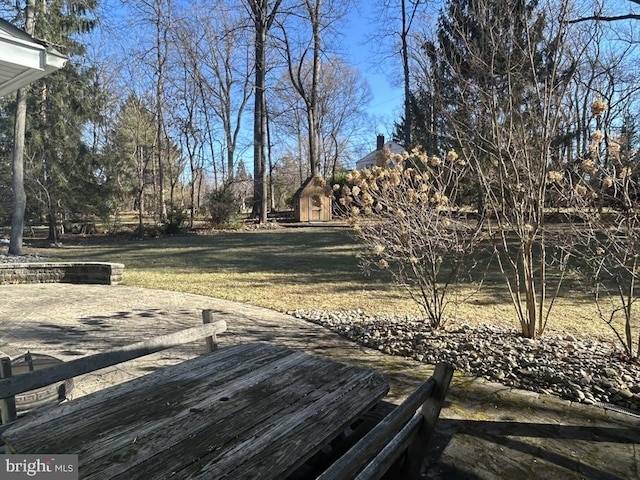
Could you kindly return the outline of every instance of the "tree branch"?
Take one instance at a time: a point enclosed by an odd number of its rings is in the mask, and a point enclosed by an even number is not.
[[[630,13],[631,14],[612,16],[594,15],[585,17],[581,17],[576,19],[566,21],[569,24],[573,24],[588,21],[604,21],[608,22],[624,20],[640,20],[640,14],[636,14]],[[628,0],[634,2],[640,4],[640,0]]]

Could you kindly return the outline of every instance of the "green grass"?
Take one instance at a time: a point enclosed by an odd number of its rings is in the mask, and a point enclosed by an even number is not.
[[[337,310],[360,308],[370,313],[381,312],[419,314],[417,306],[399,289],[391,285],[390,278],[382,272],[364,276],[358,266],[358,247],[348,228],[332,227],[312,227],[246,231],[198,235],[194,234],[144,240],[134,240],[126,238],[68,236],[60,248],[33,249],[48,256],[51,261],[103,261],[125,263],[124,283],[128,285],[193,293],[242,302],[282,311],[311,308]],[[450,312],[457,324],[493,323],[517,326],[514,312],[503,283],[493,270],[482,290],[472,295]],[[592,300],[581,291],[567,289],[559,300],[549,325],[550,329],[582,336],[612,337],[608,327],[595,317],[595,307]],[[463,293],[471,294],[470,288],[464,287]]]

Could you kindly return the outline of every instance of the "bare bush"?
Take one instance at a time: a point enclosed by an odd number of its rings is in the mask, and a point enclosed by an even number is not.
[[[631,148],[624,137],[614,138],[599,130],[592,133],[590,149],[586,157],[566,170],[549,172],[548,182],[565,200],[582,222],[571,224],[574,231],[574,241],[569,251],[579,259],[580,270],[592,285],[597,307],[598,316],[609,325],[630,358],[640,359],[640,321],[637,316],[635,305],[638,298],[637,286],[640,275],[640,217],[640,173],[638,152]],[[600,98],[592,103],[592,113],[596,119],[608,107]]]
[[[473,223],[466,221],[461,205],[457,201],[458,184],[467,171],[467,164],[452,150],[445,157],[427,156],[417,149],[410,153],[391,155],[385,150],[378,165],[362,171],[353,171],[346,177],[351,186],[339,187],[340,201],[346,208],[357,236],[366,247],[361,264],[364,269],[378,268],[389,271],[395,283],[405,289],[413,300],[421,307],[433,329],[443,326],[458,281],[463,273],[471,271],[474,265],[473,255],[481,237]]]

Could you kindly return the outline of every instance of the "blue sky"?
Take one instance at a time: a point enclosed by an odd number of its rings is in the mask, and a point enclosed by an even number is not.
[[[366,110],[376,119],[376,131],[372,133],[372,144],[375,149],[375,133],[383,133],[387,139],[391,136],[394,124],[402,114],[402,105],[404,97],[399,76],[392,82],[392,72],[400,69],[400,61],[399,57],[391,58],[380,42],[371,41],[372,33],[378,28],[371,19],[373,5],[363,0],[358,7],[352,9],[346,21],[346,34],[344,40],[346,61],[359,69],[371,88],[373,97]]]
[[[352,7],[349,15],[344,21],[343,33],[345,34],[338,47],[340,53],[349,64],[359,69],[363,77],[370,86],[372,93],[371,102],[364,108],[374,120],[370,133],[356,140],[356,148],[364,154],[376,148],[376,134],[381,133],[389,140],[395,123],[402,115],[403,92],[401,86],[401,77],[395,75],[395,82],[392,82],[392,73],[400,71],[400,58],[389,56],[389,48],[381,46],[382,41],[371,41],[371,35],[380,27],[375,25],[372,19],[375,11],[370,1],[362,0]],[[100,37],[102,42],[115,42],[116,46],[120,42],[132,41],[131,37],[118,38],[128,29],[125,16],[126,9],[119,0],[103,0],[101,12],[108,20],[102,23],[106,29]],[[126,50],[126,46],[120,48]]]

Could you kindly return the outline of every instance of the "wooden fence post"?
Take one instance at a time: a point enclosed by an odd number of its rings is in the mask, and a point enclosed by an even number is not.
[[[436,423],[438,419],[453,375],[454,369],[450,364],[444,363],[440,363],[436,365],[435,370],[432,376],[436,381],[436,385],[435,390],[422,406],[421,413],[423,420],[421,426],[407,450],[407,457],[404,469],[400,474],[400,478],[411,479],[416,479],[420,478],[420,471],[423,463],[426,457],[425,453],[428,449],[435,430]]]
[[[16,420],[17,416],[14,395],[7,398],[0,398],[0,419],[2,424],[6,424]],[[2,357],[0,360],[0,378],[8,378],[12,376],[11,367],[11,361],[9,357]]]
[[[205,338],[206,343],[208,352],[213,352],[218,350],[218,344],[216,334]],[[202,312],[203,324],[208,324],[213,323],[213,314],[212,310],[208,309],[204,309]]]

